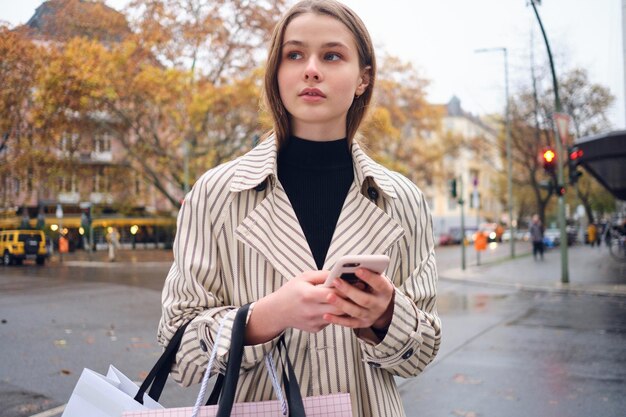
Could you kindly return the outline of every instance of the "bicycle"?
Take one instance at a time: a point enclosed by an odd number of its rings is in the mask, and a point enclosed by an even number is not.
[[[626,262],[626,234],[622,231],[616,228],[612,228],[608,231],[609,235],[607,241],[611,255],[616,259],[623,262]]]

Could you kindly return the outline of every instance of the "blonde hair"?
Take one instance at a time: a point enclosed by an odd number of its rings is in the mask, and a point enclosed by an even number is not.
[[[280,97],[277,74],[281,61],[281,52],[286,27],[295,17],[307,13],[311,13],[333,17],[345,25],[354,37],[359,59],[359,66],[361,70],[369,66],[369,84],[363,93],[355,98],[347,113],[346,130],[348,142],[351,143],[366,113],[372,97],[376,71],[376,63],[374,49],[370,36],[363,22],[350,8],[335,0],[305,0],[299,2],[288,10],[275,27],[270,41],[264,83],[264,101],[271,115],[274,129],[264,136],[275,133],[279,147],[283,145],[291,133],[289,115]]]

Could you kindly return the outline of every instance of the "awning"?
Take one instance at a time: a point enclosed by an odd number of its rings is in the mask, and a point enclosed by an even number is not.
[[[575,142],[575,146],[582,150],[581,165],[605,187],[610,192],[617,198],[626,201],[626,130],[618,131],[581,138]]]

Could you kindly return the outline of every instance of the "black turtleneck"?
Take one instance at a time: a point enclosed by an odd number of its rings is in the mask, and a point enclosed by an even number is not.
[[[354,176],[351,153],[346,139],[323,142],[309,141],[292,136],[280,150],[278,158],[278,177],[286,192],[305,235],[318,269],[322,269],[341,210]]]

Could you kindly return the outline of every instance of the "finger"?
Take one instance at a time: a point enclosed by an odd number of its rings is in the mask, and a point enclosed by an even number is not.
[[[353,301],[357,305],[361,306],[369,304],[367,297],[371,297],[371,293],[363,291],[353,285],[350,284],[339,278],[334,281],[333,285],[336,289],[339,294],[345,299],[349,299]]]
[[[336,294],[330,293],[327,298],[328,303],[336,308],[343,313],[355,318],[364,318],[367,314],[367,310],[350,300],[340,297]]]
[[[384,276],[363,268],[360,268],[355,271],[356,276],[369,285],[374,292],[386,292],[384,291],[389,288],[390,281]]]
[[[323,318],[326,322],[346,327],[351,328],[362,328],[363,326],[362,322],[358,319],[348,316],[337,315],[329,314],[324,314]]]

